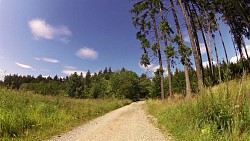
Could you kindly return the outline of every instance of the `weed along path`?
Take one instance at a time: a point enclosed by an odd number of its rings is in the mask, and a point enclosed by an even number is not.
[[[165,141],[167,140],[161,132],[155,127],[151,124],[144,110],[143,111],[145,104],[145,101],[135,102],[131,104],[118,109],[107,114],[77,128],[67,133],[53,138],[48,141]]]

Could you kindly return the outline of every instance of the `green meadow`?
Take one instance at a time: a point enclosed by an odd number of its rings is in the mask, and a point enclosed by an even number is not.
[[[211,141],[215,140],[230,141],[240,141],[238,140],[246,141],[250,141],[250,82],[249,78],[241,78],[243,79],[238,79],[228,82],[209,88],[197,95],[192,99],[187,100],[180,96],[177,96],[173,99],[164,101],[154,100],[148,100],[147,102],[148,108],[149,106],[148,112],[154,116],[157,120],[157,125],[167,134],[171,134],[175,140],[179,140],[194,141],[192,140],[203,141]]]
[[[1,88],[0,91],[0,138],[2,141],[13,140],[39,140],[48,138],[54,135],[68,131],[74,127],[78,126],[92,119],[102,115],[108,112],[128,104],[132,102],[126,99],[122,100],[114,99],[93,99],[89,100],[73,99],[64,97],[48,96],[44,96],[35,94],[31,92],[23,91],[19,91],[9,90]]]

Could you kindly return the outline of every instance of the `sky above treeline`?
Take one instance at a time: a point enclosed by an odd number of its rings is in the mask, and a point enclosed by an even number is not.
[[[88,70],[92,73],[102,70],[106,67],[110,67],[114,70],[118,70],[124,67],[129,70],[132,70],[139,74],[146,72],[150,75],[157,67],[157,61],[153,62],[147,69],[140,65],[140,55],[144,52],[140,48],[140,42],[136,39],[135,35],[137,31],[132,23],[131,15],[129,11],[132,8],[133,2],[129,0],[0,0],[0,79],[3,79],[4,75],[11,74],[28,75],[32,75],[36,76],[40,74],[44,76],[66,76],[76,72],[85,74]],[[229,60],[235,56],[231,39],[228,32],[228,28],[220,21],[223,35],[228,48]],[[220,59],[225,58],[223,52],[221,43],[218,35],[217,42],[219,50]],[[185,27],[182,28],[186,45],[190,45]],[[201,48],[205,65],[206,61],[204,43],[201,41]],[[250,43],[247,39],[246,44],[250,52]],[[174,27],[174,23],[170,16],[170,23]],[[176,67],[182,68],[178,61]],[[183,23],[182,15],[179,20]],[[166,67],[166,60],[164,62]]]

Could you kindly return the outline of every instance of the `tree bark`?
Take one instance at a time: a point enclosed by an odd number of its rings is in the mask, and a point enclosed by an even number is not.
[[[214,85],[214,78],[213,71],[211,70],[213,70],[211,61],[208,48],[207,41],[205,33],[204,28],[200,21],[197,13],[195,8],[193,4],[192,3],[192,7],[194,11],[199,25],[201,29],[202,36],[204,41],[205,46],[208,60],[210,71],[209,70],[210,76],[210,80],[211,78],[212,84],[210,85]]]
[[[154,16],[152,19],[153,21],[153,23],[155,35],[156,44],[157,42],[158,44],[159,45],[157,49],[158,57],[159,64],[160,68],[158,69],[160,69],[161,85],[161,99],[163,100],[165,99],[164,88],[164,79],[163,70],[162,59],[160,45],[157,26],[156,24],[156,20]]]
[[[214,47],[216,54],[217,63],[218,67],[219,79],[219,83],[221,83],[222,82],[221,77],[220,64],[218,56],[218,53],[216,45],[215,35],[212,35],[213,40],[214,44]]]
[[[216,17],[215,18],[216,25],[218,28],[218,30],[222,43],[225,55],[227,64],[229,63],[227,52],[224,41],[222,34],[220,29],[219,24]]]
[[[184,65],[185,78],[186,86],[186,95],[187,97],[191,97],[191,90],[190,81],[189,74],[188,65],[188,61],[186,57],[185,58],[183,66]],[[176,10],[174,6],[173,0],[170,0],[171,4],[172,11],[174,18],[176,27],[178,34],[179,37],[182,38],[181,30],[179,22],[177,17]]]
[[[203,83],[202,79],[200,63],[200,59],[196,49],[195,46],[194,40],[191,27],[187,16],[186,12],[182,3],[182,0],[178,0],[179,4],[180,4],[181,10],[183,14],[185,22],[187,27],[188,33],[190,40],[192,48],[193,54],[194,54],[194,58],[196,69],[196,71],[198,79],[198,84],[199,90],[200,92],[203,88]]]
[[[238,61],[238,56],[236,47],[233,39],[231,35],[231,38],[234,48],[236,56],[237,62],[238,63],[239,59]]]
[[[202,58],[200,49],[199,40],[198,38],[196,26],[194,20],[193,14],[191,13],[191,9],[189,5],[187,5],[187,10],[190,16],[190,20],[192,28],[194,40],[195,40],[196,47],[199,59],[199,64],[196,68],[197,76],[198,80],[198,86],[199,90],[198,91],[202,90],[204,83],[204,71],[202,63]],[[200,74],[197,70],[200,69],[201,69]]]
[[[168,74],[169,88],[169,94],[170,98],[173,98],[172,87],[172,76],[171,69],[170,56],[169,58],[168,54],[166,53],[167,66]],[[167,36],[166,38],[167,34],[166,32],[163,32],[163,37],[166,49],[166,52],[167,52],[168,49],[167,47],[168,45]],[[161,19],[162,21],[166,20],[164,18],[163,12],[161,6],[160,9]]]

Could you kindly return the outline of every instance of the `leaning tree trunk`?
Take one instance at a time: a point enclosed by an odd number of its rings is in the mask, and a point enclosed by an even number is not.
[[[199,63],[200,59],[199,61],[199,55],[198,57],[197,51],[195,47],[194,38],[193,39],[192,29],[190,25],[189,20],[187,16],[187,14],[185,10],[183,5],[182,0],[178,0],[179,4],[181,8],[181,10],[184,16],[184,18],[187,28],[191,43],[192,49],[194,56],[195,63],[196,65],[196,69],[198,65],[199,67]],[[199,70],[199,74],[201,72],[201,68],[200,67],[198,71],[197,69],[197,73]]]
[[[186,86],[186,94],[187,98],[190,98],[191,96],[191,91],[190,80],[189,75],[188,64],[188,60],[186,56],[185,57],[184,62],[183,66],[184,65],[185,78]],[[171,4],[172,11],[175,21],[175,23],[178,34],[179,37],[182,38],[181,30],[179,22],[177,17],[176,10],[174,6],[173,0],[170,0]],[[178,1],[181,3],[181,0]]]
[[[195,23],[193,15],[191,11],[191,9],[189,5],[185,5],[188,7],[186,7],[187,11],[190,16],[190,20],[192,28],[193,34],[193,38],[194,36],[197,51],[199,58],[199,64],[198,68],[201,68],[201,72],[199,73],[197,73],[198,79],[198,85],[200,82],[202,87],[204,83],[204,71],[202,63],[202,58],[200,48],[199,41],[197,33],[197,29]],[[203,88],[199,86],[199,91]]]
[[[214,83],[214,78],[213,71],[211,70],[213,70],[210,57],[208,48],[207,41],[205,33],[204,28],[200,21],[197,13],[195,8],[193,4],[192,3],[192,7],[195,13],[199,26],[200,26],[202,35],[204,42],[206,50],[208,61],[210,69],[209,73],[210,71],[210,78],[212,82],[212,86]]]
[[[159,46],[157,47],[158,59],[160,68],[158,69],[160,69],[161,85],[161,97],[163,101],[165,99],[164,88],[164,82],[163,67],[162,60],[161,51],[159,39],[157,25],[156,26],[156,21],[155,17],[152,18],[153,22],[154,30],[155,34],[155,38],[156,42]]]
[[[172,87],[172,78],[171,67],[170,58],[168,54],[167,55],[168,49],[167,47],[168,45],[167,37],[166,33],[167,35],[166,31],[163,31],[163,37],[166,49],[166,53],[167,65],[168,74],[169,88],[169,94],[170,98],[173,98]],[[160,8],[161,19],[162,21],[166,20],[164,18],[163,12],[161,8],[160,6]]]
[[[220,29],[219,24],[216,17],[215,18],[216,26],[218,27],[218,31],[220,36],[223,47],[226,59],[227,65],[229,62],[227,52],[224,41],[222,34]]]
[[[248,52],[244,41],[242,39],[242,42],[246,55],[247,60],[249,60]]]
[[[232,37],[231,35],[231,38],[235,52],[236,57],[237,61],[237,64],[239,60],[238,59],[239,56],[238,55],[237,51],[236,46]]]
[[[221,83],[222,82],[221,77],[220,64],[218,57],[218,53],[216,45],[215,35],[212,35],[213,40],[214,44],[214,47],[216,54],[217,63],[218,67],[219,79],[219,83]]]

